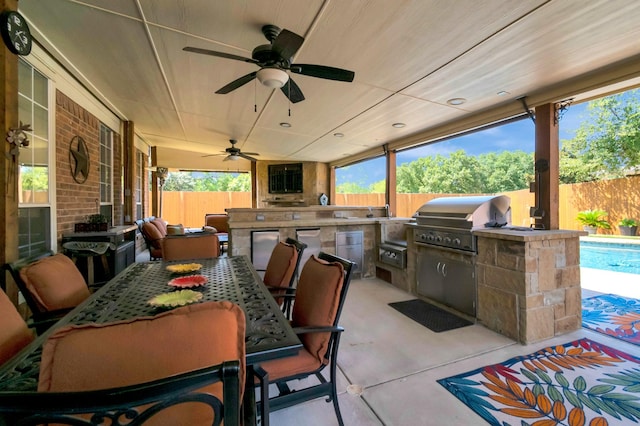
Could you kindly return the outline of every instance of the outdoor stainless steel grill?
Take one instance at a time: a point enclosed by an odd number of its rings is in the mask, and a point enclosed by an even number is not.
[[[464,196],[440,198],[429,201],[420,207],[415,214],[416,224],[413,230],[413,237],[417,247],[416,281],[418,294],[422,295],[469,315],[475,316],[476,301],[475,259],[477,252],[477,245],[473,230],[488,227],[499,227],[510,225],[511,218],[510,209],[510,199],[505,196]]]

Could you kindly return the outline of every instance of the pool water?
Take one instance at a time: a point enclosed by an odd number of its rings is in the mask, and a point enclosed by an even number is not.
[[[640,244],[609,243],[580,241],[580,265],[583,267],[635,274],[640,274]]]

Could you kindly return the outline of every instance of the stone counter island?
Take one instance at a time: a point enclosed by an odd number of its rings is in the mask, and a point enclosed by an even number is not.
[[[480,323],[493,330],[525,344],[546,339],[581,328],[581,297],[579,251],[579,237],[585,232],[561,230],[544,230],[527,231],[482,229],[474,232],[478,239],[478,256],[476,264],[477,288],[477,318]]]

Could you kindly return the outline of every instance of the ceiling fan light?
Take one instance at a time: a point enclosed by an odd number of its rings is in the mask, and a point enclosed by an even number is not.
[[[284,86],[287,82],[289,78],[288,74],[283,70],[276,68],[261,68],[257,73],[257,79],[264,85],[271,88],[280,88]]]
[[[238,161],[240,158],[240,156],[236,155],[230,155],[226,158],[228,158],[228,160],[234,161]]]

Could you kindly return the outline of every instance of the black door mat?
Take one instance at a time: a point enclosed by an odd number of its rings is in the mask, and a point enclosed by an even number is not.
[[[419,299],[413,299],[406,301],[389,303],[389,306],[424,326],[437,333],[462,327],[474,324],[463,318],[457,316],[436,306]]]

